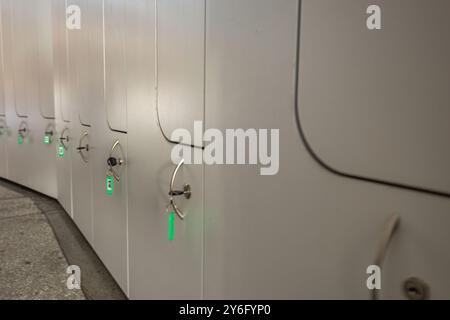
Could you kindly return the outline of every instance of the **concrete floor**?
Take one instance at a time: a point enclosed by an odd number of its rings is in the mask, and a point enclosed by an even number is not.
[[[125,299],[125,296],[95,253],[57,201],[26,188],[21,187],[6,180],[0,179],[0,299]],[[68,265],[78,265],[81,270],[81,289],[68,289],[66,283],[69,276],[66,272]]]

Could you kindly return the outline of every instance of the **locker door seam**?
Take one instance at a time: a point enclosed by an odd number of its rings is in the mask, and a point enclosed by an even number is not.
[[[450,197],[449,193],[427,188],[413,186],[406,184],[389,181],[381,179],[372,178],[360,175],[347,173],[336,169],[328,164],[317,155],[307,139],[302,127],[301,123],[299,107],[299,84],[300,62],[300,46],[301,30],[302,0],[299,0],[298,5],[298,15],[296,56],[295,81],[295,100],[294,104],[295,112],[295,120],[300,137],[307,151],[310,155],[321,167],[330,172],[341,177],[373,183],[422,193],[443,197]]]

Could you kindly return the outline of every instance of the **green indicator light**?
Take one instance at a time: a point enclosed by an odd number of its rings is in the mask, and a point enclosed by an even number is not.
[[[106,178],[106,194],[110,196],[113,194],[114,190],[114,178],[111,176],[109,174]]]
[[[63,145],[59,145],[58,148],[58,155],[61,159],[62,158],[65,156],[65,149]]]
[[[169,241],[173,241],[174,239],[174,228],[175,218],[175,214],[172,210],[169,214],[168,221],[168,239]]]
[[[18,144],[21,145],[23,144],[23,138],[20,134],[18,137]]]
[[[44,144],[49,144],[51,143],[51,139],[49,135],[45,135],[43,141]]]

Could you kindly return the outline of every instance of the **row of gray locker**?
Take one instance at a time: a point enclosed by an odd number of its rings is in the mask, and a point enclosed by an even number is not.
[[[413,275],[427,282],[435,299],[450,296],[448,241],[449,204],[448,137],[449,96],[444,84],[449,83],[449,41],[439,37],[429,38],[432,33],[445,34],[449,21],[435,18],[450,5],[443,0],[425,11],[420,1],[374,1],[382,7],[385,29],[368,31],[365,23],[367,3],[363,1],[187,0],[52,0],[38,1],[2,0],[2,68],[4,95],[4,126],[9,133],[0,137],[2,176],[58,198],[129,298],[367,298],[366,268],[374,262],[377,244],[384,231],[383,222],[395,211],[403,220],[392,243],[383,271],[383,298],[399,298],[403,281]],[[253,165],[183,165],[174,178],[175,163],[171,160],[173,130],[183,127],[194,135],[194,121],[203,121],[204,129],[253,128],[279,128],[279,172],[263,177]],[[188,183],[191,197],[177,197],[177,206],[185,213],[172,220],[166,211],[172,182],[178,190]],[[76,4],[81,10],[81,29],[66,28],[67,8]],[[192,154],[201,158],[204,144],[193,142]],[[412,77],[410,68],[422,65],[420,76]],[[410,21],[423,21],[418,27]]]

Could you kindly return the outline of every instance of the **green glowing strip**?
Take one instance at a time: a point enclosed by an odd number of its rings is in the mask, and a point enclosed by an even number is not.
[[[65,150],[64,146],[60,145],[58,147],[58,156],[61,158],[63,158],[65,154]]]
[[[173,241],[174,237],[174,231],[175,215],[173,211],[172,210],[169,214],[168,223],[168,237],[169,241]]]
[[[114,190],[114,180],[112,176],[108,175],[106,178],[106,194],[110,196],[113,194]]]

